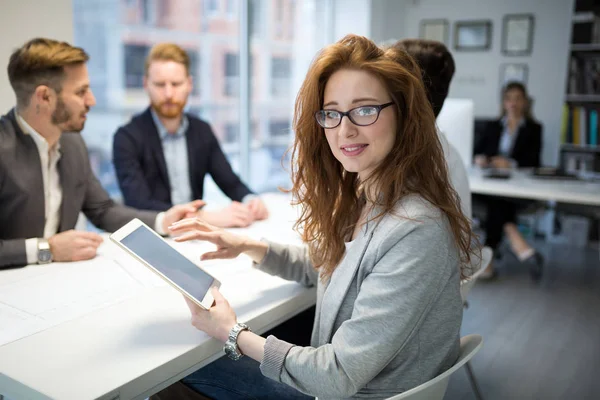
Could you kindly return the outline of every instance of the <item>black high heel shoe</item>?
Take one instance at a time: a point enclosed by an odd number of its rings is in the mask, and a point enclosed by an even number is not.
[[[543,270],[545,261],[543,256],[537,251],[523,262],[529,266],[529,272],[532,280],[537,283],[541,280],[543,274]]]

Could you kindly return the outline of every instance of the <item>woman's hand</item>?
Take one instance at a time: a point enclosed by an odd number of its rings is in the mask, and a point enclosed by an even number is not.
[[[227,301],[216,287],[212,287],[212,293],[216,303],[208,310],[206,310],[184,296],[186,302],[191,312],[191,322],[193,326],[212,337],[224,342],[228,341],[228,336],[231,329],[237,322],[236,314]]]
[[[174,234],[181,235],[174,239],[178,242],[183,242],[196,239],[208,241],[216,245],[217,247],[216,251],[203,253],[200,260],[224,259],[230,259],[235,258],[241,254],[245,249],[244,244],[247,241],[245,237],[228,232],[207,223],[198,218],[190,218],[175,223],[168,228]]]
[[[200,260],[225,259],[230,259],[235,258],[244,252],[255,262],[260,264],[268,250],[268,244],[263,242],[254,240],[245,236],[237,235],[211,225],[198,218],[190,218],[175,223],[169,227],[170,232],[181,236],[175,237],[175,241],[180,242],[199,239],[214,243],[217,247],[216,251],[203,253]]]

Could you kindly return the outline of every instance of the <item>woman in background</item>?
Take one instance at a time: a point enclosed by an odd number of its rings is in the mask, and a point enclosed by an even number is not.
[[[365,37],[350,35],[321,51],[312,64],[297,97],[294,120],[293,195],[302,212],[297,225],[307,246],[299,247],[249,239],[211,226],[196,218],[171,226],[172,233],[183,234],[175,240],[207,240],[217,245],[216,251],[202,255],[204,259],[233,258],[244,252],[260,271],[317,287],[317,304],[311,347],[295,346],[271,336],[263,338],[237,323],[236,314],[218,290],[214,290],[216,305],[206,311],[189,302],[193,326],[224,342],[239,330],[237,338],[226,351],[234,360],[231,349],[248,356],[234,362],[224,357],[186,377],[182,382],[198,393],[220,399],[338,398],[384,399],[424,383],[451,367],[458,357],[462,306],[460,287],[463,266],[470,264],[471,225],[461,211],[459,199],[449,182],[446,164],[436,129],[434,116],[422,83],[420,69],[410,56],[400,49],[381,49]]]
[[[542,140],[542,126],[533,119],[530,109],[530,101],[525,86],[517,81],[506,84],[502,92],[502,115],[500,119],[489,124],[475,148],[475,164],[481,167],[505,168],[528,167],[540,167]],[[532,279],[537,282],[541,279],[543,264],[543,257],[529,245],[518,230],[516,222],[518,203],[507,199],[493,196],[486,197],[487,209],[486,236],[485,244],[496,251],[505,233],[513,252],[520,261],[528,265]],[[496,276],[496,271],[492,263],[480,278],[489,279]]]

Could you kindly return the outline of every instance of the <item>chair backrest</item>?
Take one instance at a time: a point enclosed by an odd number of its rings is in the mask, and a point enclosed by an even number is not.
[[[388,400],[441,400],[443,399],[446,391],[450,376],[472,358],[480,349],[483,343],[483,339],[481,335],[471,334],[460,339],[460,352],[459,357],[454,365],[449,369],[443,373],[419,386],[390,398]]]
[[[462,281],[460,287],[461,295],[463,303],[465,303],[468,294],[474,285],[478,277],[479,277],[492,261],[493,253],[492,249],[486,246],[482,249],[481,254],[481,260],[473,256],[472,262],[471,271],[474,271],[472,275],[469,278]]]

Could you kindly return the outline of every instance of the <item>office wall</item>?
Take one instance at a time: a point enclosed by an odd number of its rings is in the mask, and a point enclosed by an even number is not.
[[[3,114],[15,105],[14,94],[8,80],[6,69],[10,55],[14,49],[33,37],[41,36],[73,42],[73,13],[71,0],[0,0],[0,48],[0,113]]]
[[[406,14],[414,1],[412,0],[376,0],[372,2],[371,25],[371,34],[370,38],[379,44],[395,39],[399,39],[407,37],[405,32],[406,30]]]
[[[371,20],[372,4],[376,4],[379,0],[334,0],[333,15],[333,23],[334,41],[339,40],[347,34],[352,33],[359,35],[371,37]]]
[[[373,16],[384,15],[378,22],[384,27],[375,28],[377,21],[373,21],[373,39],[378,41],[396,38],[418,37],[420,20],[443,18],[451,22],[450,37],[450,47],[456,60],[457,70],[450,91],[450,97],[471,98],[475,101],[475,117],[493,117],[498,115],[500,107],[500,68],[502,63],[526,63],[529,68],[528,88],[534,100],[534,115],[544,124],[544,139],[543,162],[552,166],[558,161],[561,115],[565,91],[573,5],[573,0],[545,0],[542,5],[539,0],[451,0],[380,0],[374,8]],[[533,53],[526,57],[506,57],[501,52],[502,19],[505,14],[532,13],[535,17]],[[489,19],[493,22],[492,45],[491,50],[482,52],[458,52],[454,50],[452,42],[454,30],[453,23],[458,20],[476,20]]]

